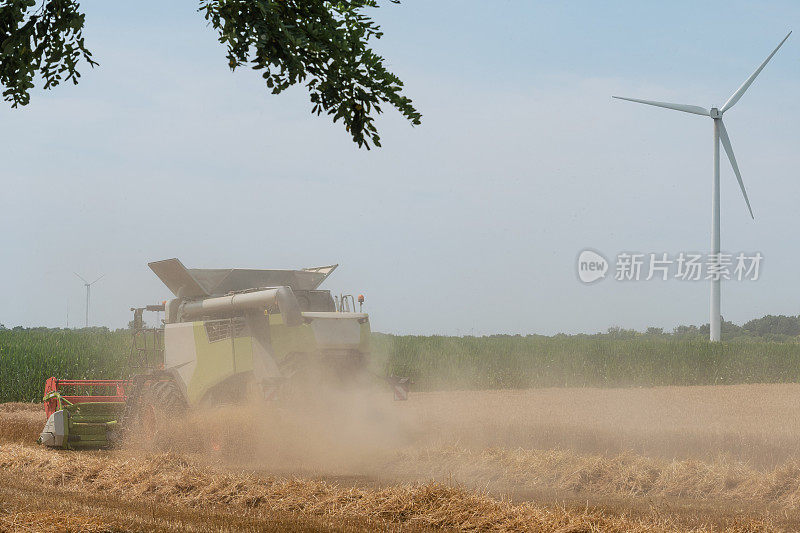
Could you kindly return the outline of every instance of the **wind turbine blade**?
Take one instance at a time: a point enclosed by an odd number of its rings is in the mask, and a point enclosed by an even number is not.
[[[81,276],[75,272],[73,273],[86,284],[88,284],[88,282]]]
[[[643,100],[616,96],[612,96],[612,98],[634,102],[681,111],[706,116],[710,116],[710,111],[704,108],[698,106],[654,101]]]
[[[743,95],[759,74],[784,43],[788,39],[792,32],[790,31],[780,43],[756,70],[739,88],[728,100],[722,107],[720,110],[722,113],[734,106]]]
[[[720,118],[719,127],[720,139],[734,171],[748,209],[752,218],[754,219],[753,212],[749,200],[733,151],[731,143],[723,122]]]
[[[104,274],[103,274],[92,282],[91,281],[90,285],[95,283],[101,279],[106,275]]]

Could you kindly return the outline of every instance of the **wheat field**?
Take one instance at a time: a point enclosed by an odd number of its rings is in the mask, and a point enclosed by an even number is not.
[[[386,395],[337,397],[301,405],[233,406],[191,413],[158,448],[145,448],[134,442],[106,451],[63,452],[44,449],[32,444],[44,420],[38,404],[0,404],[0,531],[323,531],[688,531],[788,531],[800,528],[800,427],[797,423],[800,384],[616,389],[556,389],[417,393],[407,402],[394,402]]]

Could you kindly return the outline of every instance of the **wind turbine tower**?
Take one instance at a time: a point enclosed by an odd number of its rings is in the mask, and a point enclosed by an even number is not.
[[[722,106],[709,109],[698,106],[636,99],[613,96],[614,98],[710,117],[713,121],[713,164],[711,254],[709,258],[710,264],[716,267],[718,272],[720,261],[720,161],[719,148],[720,140],[726,153],[736,177],[751,217],[754,218],[750,204],[732,148],[730,140],[722,119],[724,113],[730,109],[737,103],[767,64],[791,35],[791,30],[786,36],[745,82],[738,88]],[[721,280],[719,276],[711,278],[710,311],[710,341],[721,341],[721,295],[720,290]]]
[[[85,327],[89,327],[89,318],[90,296],[90,290],[92,285],[97,282],[104,277],[104,274],[99,277],[93,281],[89,282],[81,276],[79,274],[75,273],[76,276],[82,280],[86,289],[86,300],[85,323]]]

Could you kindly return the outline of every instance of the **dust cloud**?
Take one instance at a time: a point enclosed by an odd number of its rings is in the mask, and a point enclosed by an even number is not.
[[[416,393],[406,402],[393,401],[391,393],[381,390],[321,390],[276,401],[198,409],[160,435],[159,450],[189,454],[215,467],[241,469],[267,474],[298,475],[341,480],[350,477],[375,484],[438,480],[505,492],[552,485],[560,490],[581,491],[580,484],[565,478],[565,474],[585,467],[588,459],[608,470],[602,475],[613,478],[634,463],[649,472],[665,471],[682,462],[701,463],[709,468],[768,472],[800,458],[800,384],[634,389],[558,389]]]
[[[350,390],[333,387],[316,387],[312,390],[296,391],[274,401],[253,400],[247,403],[192,409],[185,418],[173,420],[160,429],[155,439],[143,439],[134,434],[123,446],[130,448],[143,447],[155,452],[164,451],[195,455],[216,464],[280,474],[298,474],[328,476],[374,474],[377,466],[394,454],[417,443],[419,425],[415,413],[406,402],[394,402],[390,392],[376,388],[361,388]]]

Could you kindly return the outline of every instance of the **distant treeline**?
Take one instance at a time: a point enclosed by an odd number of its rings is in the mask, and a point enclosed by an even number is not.
[[[745,339],[754,337],[772,341],[785,342],[797,341],[800,334],[800,316],[768,315],[763,317],[751,320],[740,326],[722,319],[722,337],[727,340]],[[705,324],[701,326],[678,326],[670,333],[664,332],[662,328],[649,327],[644,333],[650,335],[669,335],[687,337],[695,336],[700,337],[709,337],[709,325]],[[631,330],[623,330],[619,328],[609,328],[608,334],[636,334]]]
[[[739,326],[723,320],[723,343],[708,343],[708,326],[679,326],[671,332],[649,327],[645,332],[611,327],[606,333],[588,334],[466,336],[462,337],[373,334],[371,344],[374,374],[412,377],[417,390],[460,388],[506,388],[592,386],[596,387],[721,384],[768,382],[800,382],[800,317],[768,315]],[[111,331],[105,328],[67,329],[0,327],[0,401],[40,401],[45,379],[53,375],[68,378],[124,378],[132,372],[126,365],[130,349],[130,332],[126,329]]]

